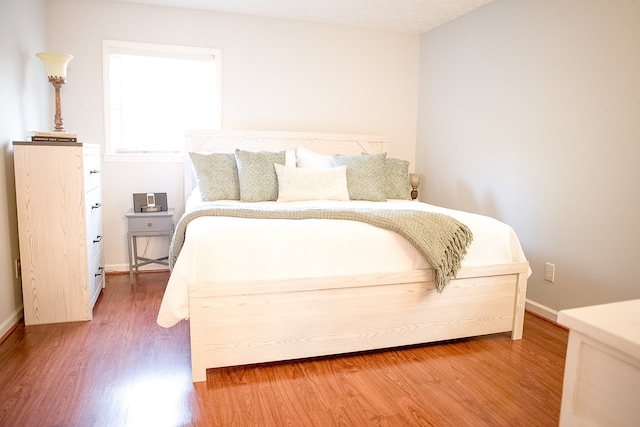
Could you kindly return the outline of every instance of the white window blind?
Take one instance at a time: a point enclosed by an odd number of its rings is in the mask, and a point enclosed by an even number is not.
[[[103,41],[106,154],[137,155],[143,157],[183,153],[184,147],[184,133],[186,129],[220,129],[220,72],[221,54],[217,49],[111,41]]]

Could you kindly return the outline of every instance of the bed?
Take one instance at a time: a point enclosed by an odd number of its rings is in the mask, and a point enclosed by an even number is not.
[[[385,137],[366,135],[345,135],[290,132],[188,131],[186,141],[188,155],[185,164],[185,211],[172,242],[172,271],[158,316],[158,325],[168,328],[187,318],[190,323],[191,355],[193,382],[206,381],[206,369],[374,350],[511,331],[512,340],[522,339],[526,288],[530,268],[514,232],[508,225],[487,217],[428,205],[403,196],[381,200],[344,200],[343,177],[335,178],[338,168],[320,172],[318,162],[344,160],[342,171],[359,170],[354,165],[382,160],[385,168],[397,159],[386,159],[389,143]],[[282,166],[277,166],[281,200],[224,200],[202,202],[207,183],[202,176],[202,163],[198,155],[217,153],[236,156],[242,194],[251,194],[242,180],[248,169],[243,156],[261,151],[280,152]],[[473,234],[460,256],[454,277],[429,263],[423,252],[403,230],[384,227],[409,211],[414,215],[433,215],[447,218]],[[290,218],[289,212],[310,211],[323,215],[327,211],[380,211],[393,216],[382,225],[338,217]],[[303,154],[310,174],[322,174],[321,184],[305,182],[305,188],[283,187],[293,175],[297,181]],[[330,191],[319,200],[299,195],[320,184],[314,191]],[[251,215],[225,216],[246,209],[269,212],[266,217]],[[407,162],[402,161],[394,176],[406,175]],[[347,198],[358,198],[349,186]],[[327,178],[341,184],[328,186]],[[216,186],[222,181],[215,175]]]

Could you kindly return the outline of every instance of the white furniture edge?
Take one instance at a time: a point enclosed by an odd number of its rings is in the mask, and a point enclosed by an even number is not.
[[[580,308],[561,310],[558,315],[558,323],[572,330],[577,331],[634,357],[640,360],[640,324],[638,320],[638,312],[633,310],[640,310],[640,300],[630,300]]]
[[[640,385],[640,299],[564,310],[558,313],[558,323],[569,328],[569,335],[563,385],[560,419],[560,426],[607,425],[636,425],[640,417],[640,396],[637,392]]]

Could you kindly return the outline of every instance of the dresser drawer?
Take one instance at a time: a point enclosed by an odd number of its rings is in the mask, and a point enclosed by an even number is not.
[[[173,230],[173,218],[170,216],[159,217],[150,215],[154,214],[149,214],[150,216],[141,216],[145,214],[140,214],[135,217],[129,217],[128,224],[128,232],[164,232]]]
[[[101,249],[95,254],[94,258],[90,262],[89,268],[88,273],[89,271],[90,298],[91,308],[94,305],[104,284],[105,273],[103,259],[103,253]]]
[[[89,147],[85,147],[83,152],[84,156],[84,173],[85,191],[89,191],[100,186],[101,184],[101,169],[99,148]]]
[[[86,225],[87,232],[86,234],[88,259],[90,262],[94,257],[98,250],[102,249],[102,211],[101,192],[99,187],[90,191],[85,195],[86,211]]]

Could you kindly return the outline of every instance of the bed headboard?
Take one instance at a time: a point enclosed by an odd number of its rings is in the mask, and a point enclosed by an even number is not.
[[[373,154],[388,152],[388,138],[383,136],[352,134],[339,134],[295,132],[257,131],[200,130],[190,130],[185,133],[185,145],[186,157],[184,170],[185,190],[185,199],[190,195],[192,190],[197,184],[188,152],[234,152],[236,148],[255,151],[271,151],[294,150],[301,145],[320,154],[334,154],[359,155],[363,152]]]

